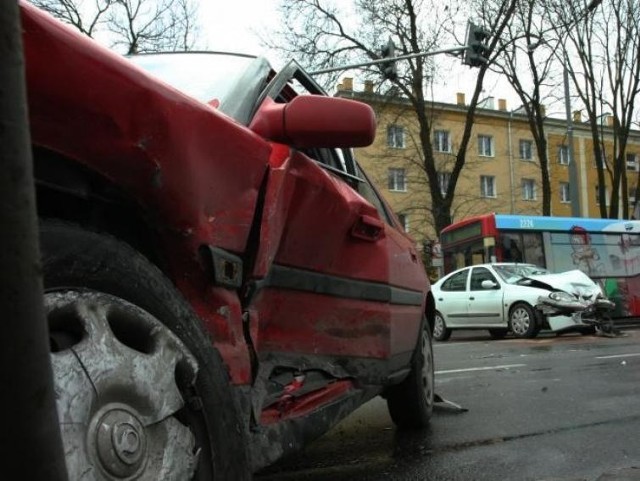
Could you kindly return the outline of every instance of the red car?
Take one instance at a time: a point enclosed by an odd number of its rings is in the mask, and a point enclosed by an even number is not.
[[[21,5],[47,311],[59,415],[70,479],[240,479],[314,439],[367,400],[380,394],[387,399],[392,419],[401,427],[425,427],[431,415],[434,395],[431,338],[435,307],[418,251],[355,161],[350,148],[371,144],[376,122],[371,107],[351,100],[328,97],[295,62],[276,73],[263,58],[211,53],[168,54],[123,58],[103,48],[28,4]]]

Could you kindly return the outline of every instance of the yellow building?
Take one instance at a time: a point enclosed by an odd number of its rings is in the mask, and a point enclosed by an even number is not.
[[[434,102],[428,112],[433,127],[431,137],[440,185],[430,186],[423,169],[418,124],[415,112],[405,98],[375,94],[372,82],[366,82],[362,91],[354,91],[352,79],[346,77],[338,87],[337,95],[366,102],[376,110],[378,126],[375,143],[356,152],[357,158],[420,247],[423,240],[432,240],[437,237],[427,208],[431,205],[429,188],[444,188],[448,180],[462,136],[467,108],[464,94],[458,93],[455,104]],[[465,164],[457,183],[452,213],[454,222],[473,215],[491,212],[507,214],[542,215],[542,190],[540,164],[526,115],[521,110],[509,111],[505,99],[487,98],[477,110]],[[552,195],[550,212],[555,216],[571,216],[566,120],[547,117],[545,126]],[[597,175],[589,126],[581,120],[577,111],[574,115],[574,151],[577,161],[581,217],[600,217],[597,201]],[[628,144],[626,165],[630,198],[630,210],[633,211],[640,156],[640,131],[632,131]],[[612,153],[612,128],[606,125],[602,128],[607,152]]]

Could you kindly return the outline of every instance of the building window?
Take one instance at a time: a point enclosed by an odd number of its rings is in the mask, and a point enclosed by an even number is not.
[[[522,192],[524,200],[536,200],[537,196],[536,195],[536,187],[534,179],[522,179]]]
[[[451,152],[451,147],[449,131],[443,130],[435,130],[434,133],[434,138],[435,150],[438,152],[443,152],[447,153]]]
[[[519,147],[520,159],[529,161],[533,160],[533,142],[530,140],[519,140]]]
[[[405,148],[404,133],[404,128],[401,126],[393,124],[388,126],[387,131],[387,145],[392,148]]]
[[[391,191],[395,191],[406,192],[406,176],[405,169],[401,168],[388,168],[388,189]]]
[[[408,233],[409,231],[409,222],[408,215],[406,214],[397,214],[398,219],[404,231]]]
[[[493,142],[493,137],[485,135],[478,135],[478,155],[486,157],[494,157]]]
[[[438,172],[438,182],[440,191],[443,196],[446,195],[448,188],[451,176],[451,172]]]
[[[570,184],[567,182],[560,182],[560,202],[563,203],[569,203],[570,201]]]
[[[496,197],[495,180],[495,176],[480,176],[481,197],[487,197],[494,198]]]
[[[635,154],[627,154],[626,157],[626,169],[629,171],[638,171],[638,162],[637,155]]]
[[[564,165],[568,165],[570,160],[569,155],[569,149],[567,145],[561,145],[558,149],[558,163]]]

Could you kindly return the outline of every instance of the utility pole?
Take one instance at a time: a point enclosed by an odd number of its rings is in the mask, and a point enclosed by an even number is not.
[[[566,115],[568,151],[569,159],[569,188],[571,208],[571,217],[581,217],[580,201],[579,197],[580,193],[578,177],[577,160],[575,155],[573,131],[573,121],[571,105],[569,79],[568,62],[566,50],[564,54],[563,77]]]
[[[44,314],[42,277],[39,259],[37,220],[29,131],[28,127],[22,34],[17,0],[1,0],[0,5],[0,113],[0,238],[0,310],[2,317],[0,324],[0,385],[2,413],[0,435],[0,467],[2,480],[65,481],[67,476],[56,409],[47,327]]]

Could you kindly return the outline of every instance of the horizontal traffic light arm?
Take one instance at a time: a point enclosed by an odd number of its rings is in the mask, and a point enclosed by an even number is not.
[[[390,61],[395,62],[395,61],[422,57],[432,56],[440,54],[451,54],[464,52],[469,47],[460,46],[454,47],[443,49],[427,52],[403,55],[391,58],[388,57],[360,63],[318,70],[317,71],[309,72],[310,75],[320,74],[352,69],[357,68],[374,65],[383,64],[383,63],[388,64]]]

